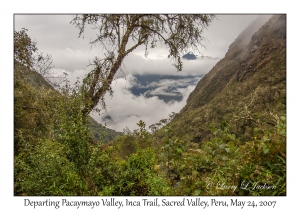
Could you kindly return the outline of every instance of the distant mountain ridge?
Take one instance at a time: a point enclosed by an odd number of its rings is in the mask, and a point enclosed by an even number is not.
[[[184,59],[190,60],[194,60],[197,59],[196,55],[193,54],[193,52],[189,52],[181,57]]]
[[[181,57],[184,59],[189,60],[204,59],[213,60],[217,60],[218,58],[219,57],[204,56],[201,52],[201,56],[196,55],[192,52],[189,52],[185,54]]]

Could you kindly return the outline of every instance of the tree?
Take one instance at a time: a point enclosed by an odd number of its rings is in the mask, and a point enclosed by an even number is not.
[[[59,75],[53,71],[54,64],[53,66],[53,60],[51,55],[47,54],[46,55],[37,48],[37,43],[30,38],[27,33],[28,29],[23,28],[19,31],[14,31],[14,51],[15,79],[22,78],[22,74],[26,73],[27,74],[33,73],[34,71],[40,74],[47,82],[53,86],[58,86],[60,82],[64,79],[64,75]],[[40,78],[38,74],[31,74],[36,77],[37,82]]]
[[[34,65],[35,61],[33,54],[38,50],[36,44],[36,42],[32,41],[30,37],[26,34],[28,30],[24,28],[23,27],[21,31],[14,31],[14,60],[15,66],[18,62],[21,66],[26,66],[28,70],[32,69]]]
[[[145,56],[148,56],[148,48],[155,48],[159,42],[169,50],[168,58],[172,60],[175,67],[178,71],[182,70],[183,64],[181,58],[181,53],[189,49],[198,50],[198,45],[202,46],[201,42],[203,39],[202,32],[214,18],[214,15],[209,15],[195,14],[187,15],[167,14],[163,15],[157,14],[135,14],[131,15],[127,14],[122,15],[112,14],[85,14],[81,15],[75,15],[71,22],[79,29],[79,37],[83,36],[85,28],[89,25],[98,31],[97,38],[89,43],[93,45],[99,44],[104,49],[104,58],[100,58],[96,57],[91,64],[93,67],[90,73],[88,73],[84,79],[82,88],[85,99],[85,103],[83,109],[83,113],[87,114],[93,110],[100,101],[104,109],[105,107],[104,96],[107,91],[112,95],[112,90],[110,86],[116,73],[120,68],[125,57],[141,45],[145,45]]]

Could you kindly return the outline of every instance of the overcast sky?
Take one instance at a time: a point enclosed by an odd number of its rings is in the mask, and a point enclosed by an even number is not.
[[[84,38],[78,38],[78,29],[69,22],[72,20],[73,15],[15,15],[15,30],[19,30],[27,27],[29,36],[38,42],[39,49],[53,56],[55,67],[58,69],[63,69],[72,72],[85,69],[88,63],[97,55],[101,55],[101,48],[93,47],[92,50],[89,44],[90,39],[95,37],[96,31],[91,29],[85,31]],[[248,24],[255,19],[256,15],[219,15],[202,35],[208,40],[203,42],[207,49],[200,49],[201,53],[207,56],[217,57],[222,58],[227,51],[228,47]],[[177,71],[167,62],[165,62],[167,54],[167,50],[160,46],[151,50],[147,60],[144,56],[144,48],[141,47],[135,50],[129,57],[125,59],[125,67],[130,72],[162,72],[157,67],[163,65],[164,71],[173,73]],[[196,73],[198,68],[194,68],[190,65],[184,67],[184,73]],[[156,68],[150,68],[153,66]]]
[[[144,96],[135,96],[128,90],[134,83],[133,74],[155,74],[198,75],[207,73],[226,53],[229,46],[237,37],[257,16],[255,15],[217,15],[217,20],[216,18],[202,35],[207,39],[203,43],[207,49],[200,48],[200,52],[205,56],[218,57],[219,59],[213,60],[203,59],[205,60],[184,61],[182,72],[177,72],[168,59],[167,60],[168,51],[161,46],[151,50],[147,58],[144,57],[144,48],[140,47],[125,58],[123,72],[126,78],[122,77],[117,79],[112,84],[114,92],[113,97],[107,96],[106,101],[109,109],[103,114],[109,114],[115,122],[107,125],[108,127],[121,131],[127,126],[131,129],[136,128],[136,123],[141,119],[145,121],[148,126],[159,121],[161,119],[167,118],[171,112],[179,112],[186,102],[188,96],[195,86],[189,86],[184,89],[179,90],[184,96],[182,101],[166,103],[156,97],[148,98]],[[72,20],[73,15],[14,15],[15,30],[26,28],[30,37],[36,41],[39,49],[43,52],[52,55],[56,72],[66,71],[69,75],[68,78],[73,84],[77,77],[81,77],[88,73],[88,64],[96,56],[101,56],[103,53],[101,48],[96,46],[91,48],[89,41],[95,37],[96,31],[90,29],[85,31],[84,38],[78,38],[78,29],[69,22]],[[103,123],[101,116],[97,115],[92,115],[97,121]]]

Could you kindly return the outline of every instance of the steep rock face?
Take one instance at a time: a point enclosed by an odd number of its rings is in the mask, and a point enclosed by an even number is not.
[[[257,19],[245,29],[229,47],[229,49],[224,58],[217,63],[210,72],[203,77],[189,97],[186,105],[170,124],[180,133],[181,137],[189,141],[198,142],[206,140],[211,136],[210,128],[212,123],[219,123],[225,120],[231,125],[231,131],[244,140],[247,140],[253,137],[253,129],[257,126],[270,126],[276,124],[277,116],[285,114],[286,96],[286,15],[274,15],[266,23],[266,15]]]

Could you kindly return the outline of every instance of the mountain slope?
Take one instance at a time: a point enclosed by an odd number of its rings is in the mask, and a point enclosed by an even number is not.
[[[120,135],[122,135],[122,133],[108,128],[106,128],[91,117],[90,116],[88,117],[89,123],[89,127],[94,140],[98,141],[103,137],[106,142],[111,141],[116,137]],[[44,88],[46,90],[51,90],[55,92],[55,93],[59,93],[43,78],[43,76],[35,71],[30,71],[30,72],[22,74],[22,75],[26,77],[26,82],[31,85],[36,89]],[[19,66],[16,62],[16,66],[15,68]]]
[[[256,20],[245,29],[229,47],[229,49],[224,58],[217,63],[210,72],[203,77],[189,97],[186,105],[170,124],[178,133],[183,138],[189,141],[198,142],[207,140],[211,135],[211,127],[215,123],[219,123],[225,120],[230,124],[232,132],[244,140],[250,140],[253,136],[254,128],[258,126],[265,128],[276,124],[278,117],[285,114],[286,102],[286,15],[276,15],[271,17],[269,21],[260,27],[265,17],[261,17]]]
[[[116,137],[122,135],[124,135],[120,132],[118,132],[114,130],[107,128],[106,128],[101,124],[99,123],[91,117],[89,117],[89,127],[94,139],[94,140],[99,141],[103,134],[104,139],[106,142],[111,141]]]

